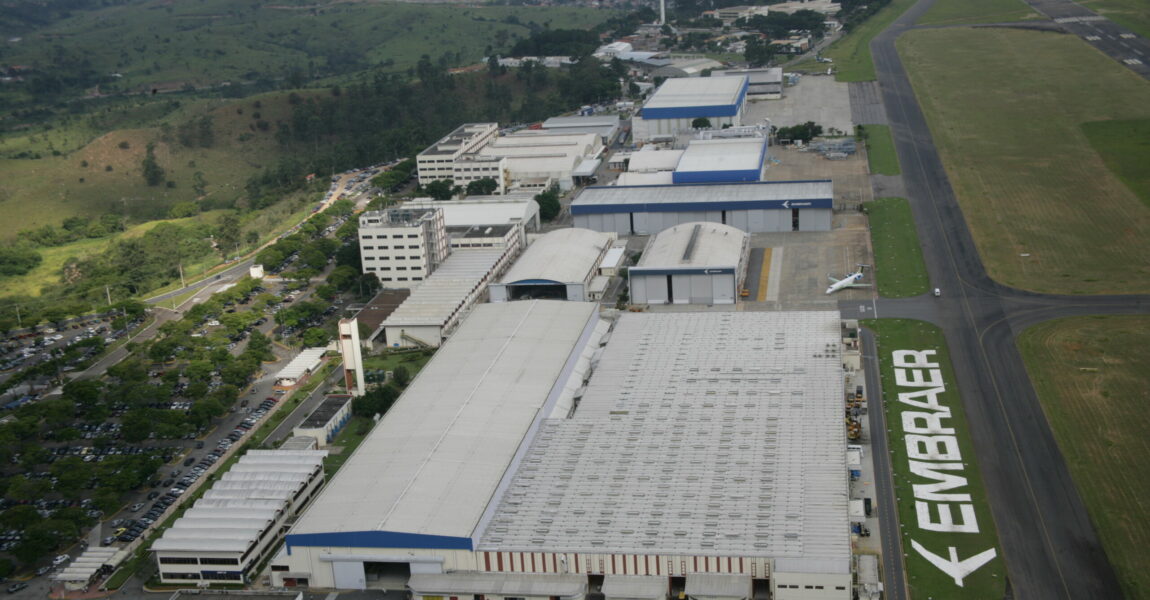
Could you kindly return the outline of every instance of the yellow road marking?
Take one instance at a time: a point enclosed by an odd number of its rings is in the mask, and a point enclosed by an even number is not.
[[[763,256],[760,276],[758,285],[756,301],[761,302],[765,301],[767,292],[767,288],[771,263],[772,248],[765,248],[763,252]]]

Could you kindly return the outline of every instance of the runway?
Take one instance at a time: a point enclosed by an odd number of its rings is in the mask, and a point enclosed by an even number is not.
[[[939,324],[946,336],[1009,575],[1009,589],[1017,599],[1121,598],[1123,594],[1044,415],[1014,342],[1017,334],[1030,325],[1053,318],[1092,314],[1144,314],[1150,312],[1150,296],[1054,296],[1021,291],[996,283],[987,276],[893,42],[933,4],[933,0],[921,0],[872,41],[871,48],[879,82],[932,287],[942,288],[942,298],[927,296],[900,300],[844,301],[839,304],[844,318],[917,318]],[[1100,20],[1068,23],[1108,30]],[[884,555],[885,572],[898,578],[899,571],[892,571]],[[888,579],[887,588],[904,586],[902,581]],[[1040,0],[1043,5],[1071,4],[1052,0]]]

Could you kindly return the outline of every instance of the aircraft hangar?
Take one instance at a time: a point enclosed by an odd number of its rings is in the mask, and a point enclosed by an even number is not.
[[[735,304],[746,268],[749,236],[745,232],[730,226],[706,222],[677,225],[651,237],[638,264],[628,270],[631,301],[636,304]]]

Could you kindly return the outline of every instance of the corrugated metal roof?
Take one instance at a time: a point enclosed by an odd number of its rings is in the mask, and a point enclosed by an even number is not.
[[[494,269],[507,249],[457,249],[423,282],[413,290],[411,295],[383,322],[382,327],[392,327],[422,325],[443,326],[460,308],[466,299]]]
[[[738,267],[741,263],[749,237],[746,233],[734,227],[710,222],[680,224],[665,230],[651,237],[636,267],[639,271],[643,268],[706,267]],[[689,245],[691,252],[686,254]]]
[[[581,228],[562,228],[542,235],[532,243],[501,280],[502,284],[530,280],[542,280],[569,283],[584,281],[593,270],[597,268],[602,254],[611,243],[611,237],[603,233]]]
[[[705,555],[850,560],[843,418],[839,314],[828,312],[766,312],[621,314],[572,419],[545,421],[480,540],[480,550]]]
[[[741,138],[726,138],[703,140],[691,140],[675,170],[679,173],[761,169],[766,151],[767,137],[743,137]]]
[[[276,376],[277,379],[297,379],[318,366],[320,360],[326,351],[326,348],[308,348],[303,350],[284,367]]]
[[[527,301],[478,305],[449,340],[442,346],[294,527],[291,535],[372,530],[470,538],[531,425],[554,389],[565,382],[557,381],[572,354],[581,352],[580,339],[586,329],[597,321],[595,304],[557,301]]]
[[[666,80],[644,105],[643,109],[655,109],[721,105],[728,105],[736,102],[746,82],[746,78],[741,76],[717,78],[678,78]]]
[[[585,188],[573,201],[571,205],[700,203],[725,201],[736,202],[799,200],[810,200],[833,198],[833,184],[831,180],[807,181],[731,183],[711,184],[684,184],[665,186],[627,187],[598,186]]]
[[[634,173],[664,171],[673,171],[678,165],[684,154],[685,150],[646,150],[655,146],[645,146],[643,150],[631,154],[628,164],[628,173]]]

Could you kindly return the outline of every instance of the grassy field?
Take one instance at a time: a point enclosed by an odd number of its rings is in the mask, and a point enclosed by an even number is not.
[[[985,490],[978,468],[944,337],[939,329],[928,323],[910,320],[882,319],[862,322],[876,333],[891,458],[896,483],[906,571],[911,597],[916,600],[964,600],[972,598],[1003,598],[1005,590],[1005,566],[998,547],[996,530],[986,500]],[[931,350],[937,351],[934,357],[941,370],[946,391],[938,395],[940,405],[949,407],[951,414],[942,420],[943,426],[954,428],[964,468],[961,474],[968,482],[953,492],[970,494],[979,529],[978,533],[955,533],[927,531],[919,528],[914,499],[907,483],[929,483],[933,481],[910,473],[908,451],[903,435],[901,413],[923,410],[898,402],[898,392],[922,388],[896,387],[892,354],[896,350]],[[946,547],[956,547],[960,559],[966,559],[990,549],[996,549],[996,556],[964,579],[962,588],[955,585],[955,581],[926,560],[911,544],[912,539],[939,556],[947,557]],[[958,521],[957,509],[952,507]]]
[[[872,39],[911,6],[915,4],[916,0],[892,0],[889,4],[852,31],[836,41],[823,52],[823,56],[834,60],[837,81],[844,82],[871,81],[876,78],[869,45]]]
[[[1143,203],[1150,207],[1150,169],[1146,169],[1150,161],[1150,119],[1119,120],[1084,123],[1082,128],[1093,149],[1101,156],[1107,167],[1141,199]]]
[[[1145,0],[1082,0],[1080,4],[1145,37],[1150,37],[1150,11]]]
[[[866,143],[868,163],[871,173],[886,175],[899,175],[901,172],[890,129],[888,125],[869,124],[864,126],[867,133]]]
[[[434,352],[419,352],[405,351],[403,352],[389,352],[379,355],[364,357],[363,361],[365,370],[375,370],[394,371],[397,366],[404,365],[413,379],[415,375],[431,358]]]
[[[989,275],[1006,284],[1037,291],[1079,294],[1150,292],[1150,209],[1113,174],[1089,142],[1081,123],[1122,118],[1150,118],[1150,88],[1144,80],[1074,37],[1019,30],[959,28],[911,31],[900,38],[898,47]],[[1058,75],[1067,71],[1090,74],[1090,86]]]
[[[355,416],[351,418],[329,445],[340,448],[338,453],[329,454],[324,460],[324,467],[326,476],[329,480],[350,457],[369,434],[374,424],[371,418]]]
[[[926,293],[930,286],[908,201],[903,198],[882,198],[866,204],[875,258],[875,280],[880,296],[892,298],[908,297]]]
[[[1150,522],[1144,500],[1150,495],[1150,442],[1145,434],[1150,428],[1150,355],[1144,350],[1150,343],[1150,317],[1143,316],[1117,317],[1083,317],[1044,322],[1025,331],[1018,337],[1019,346],[1043,408],[1110,560],[1129,599],[1150,599]]]
[[[916,23],[920,25],[945,25],[991,23],[1018,21],[1043,18],[1020,0],[938,0]]]

